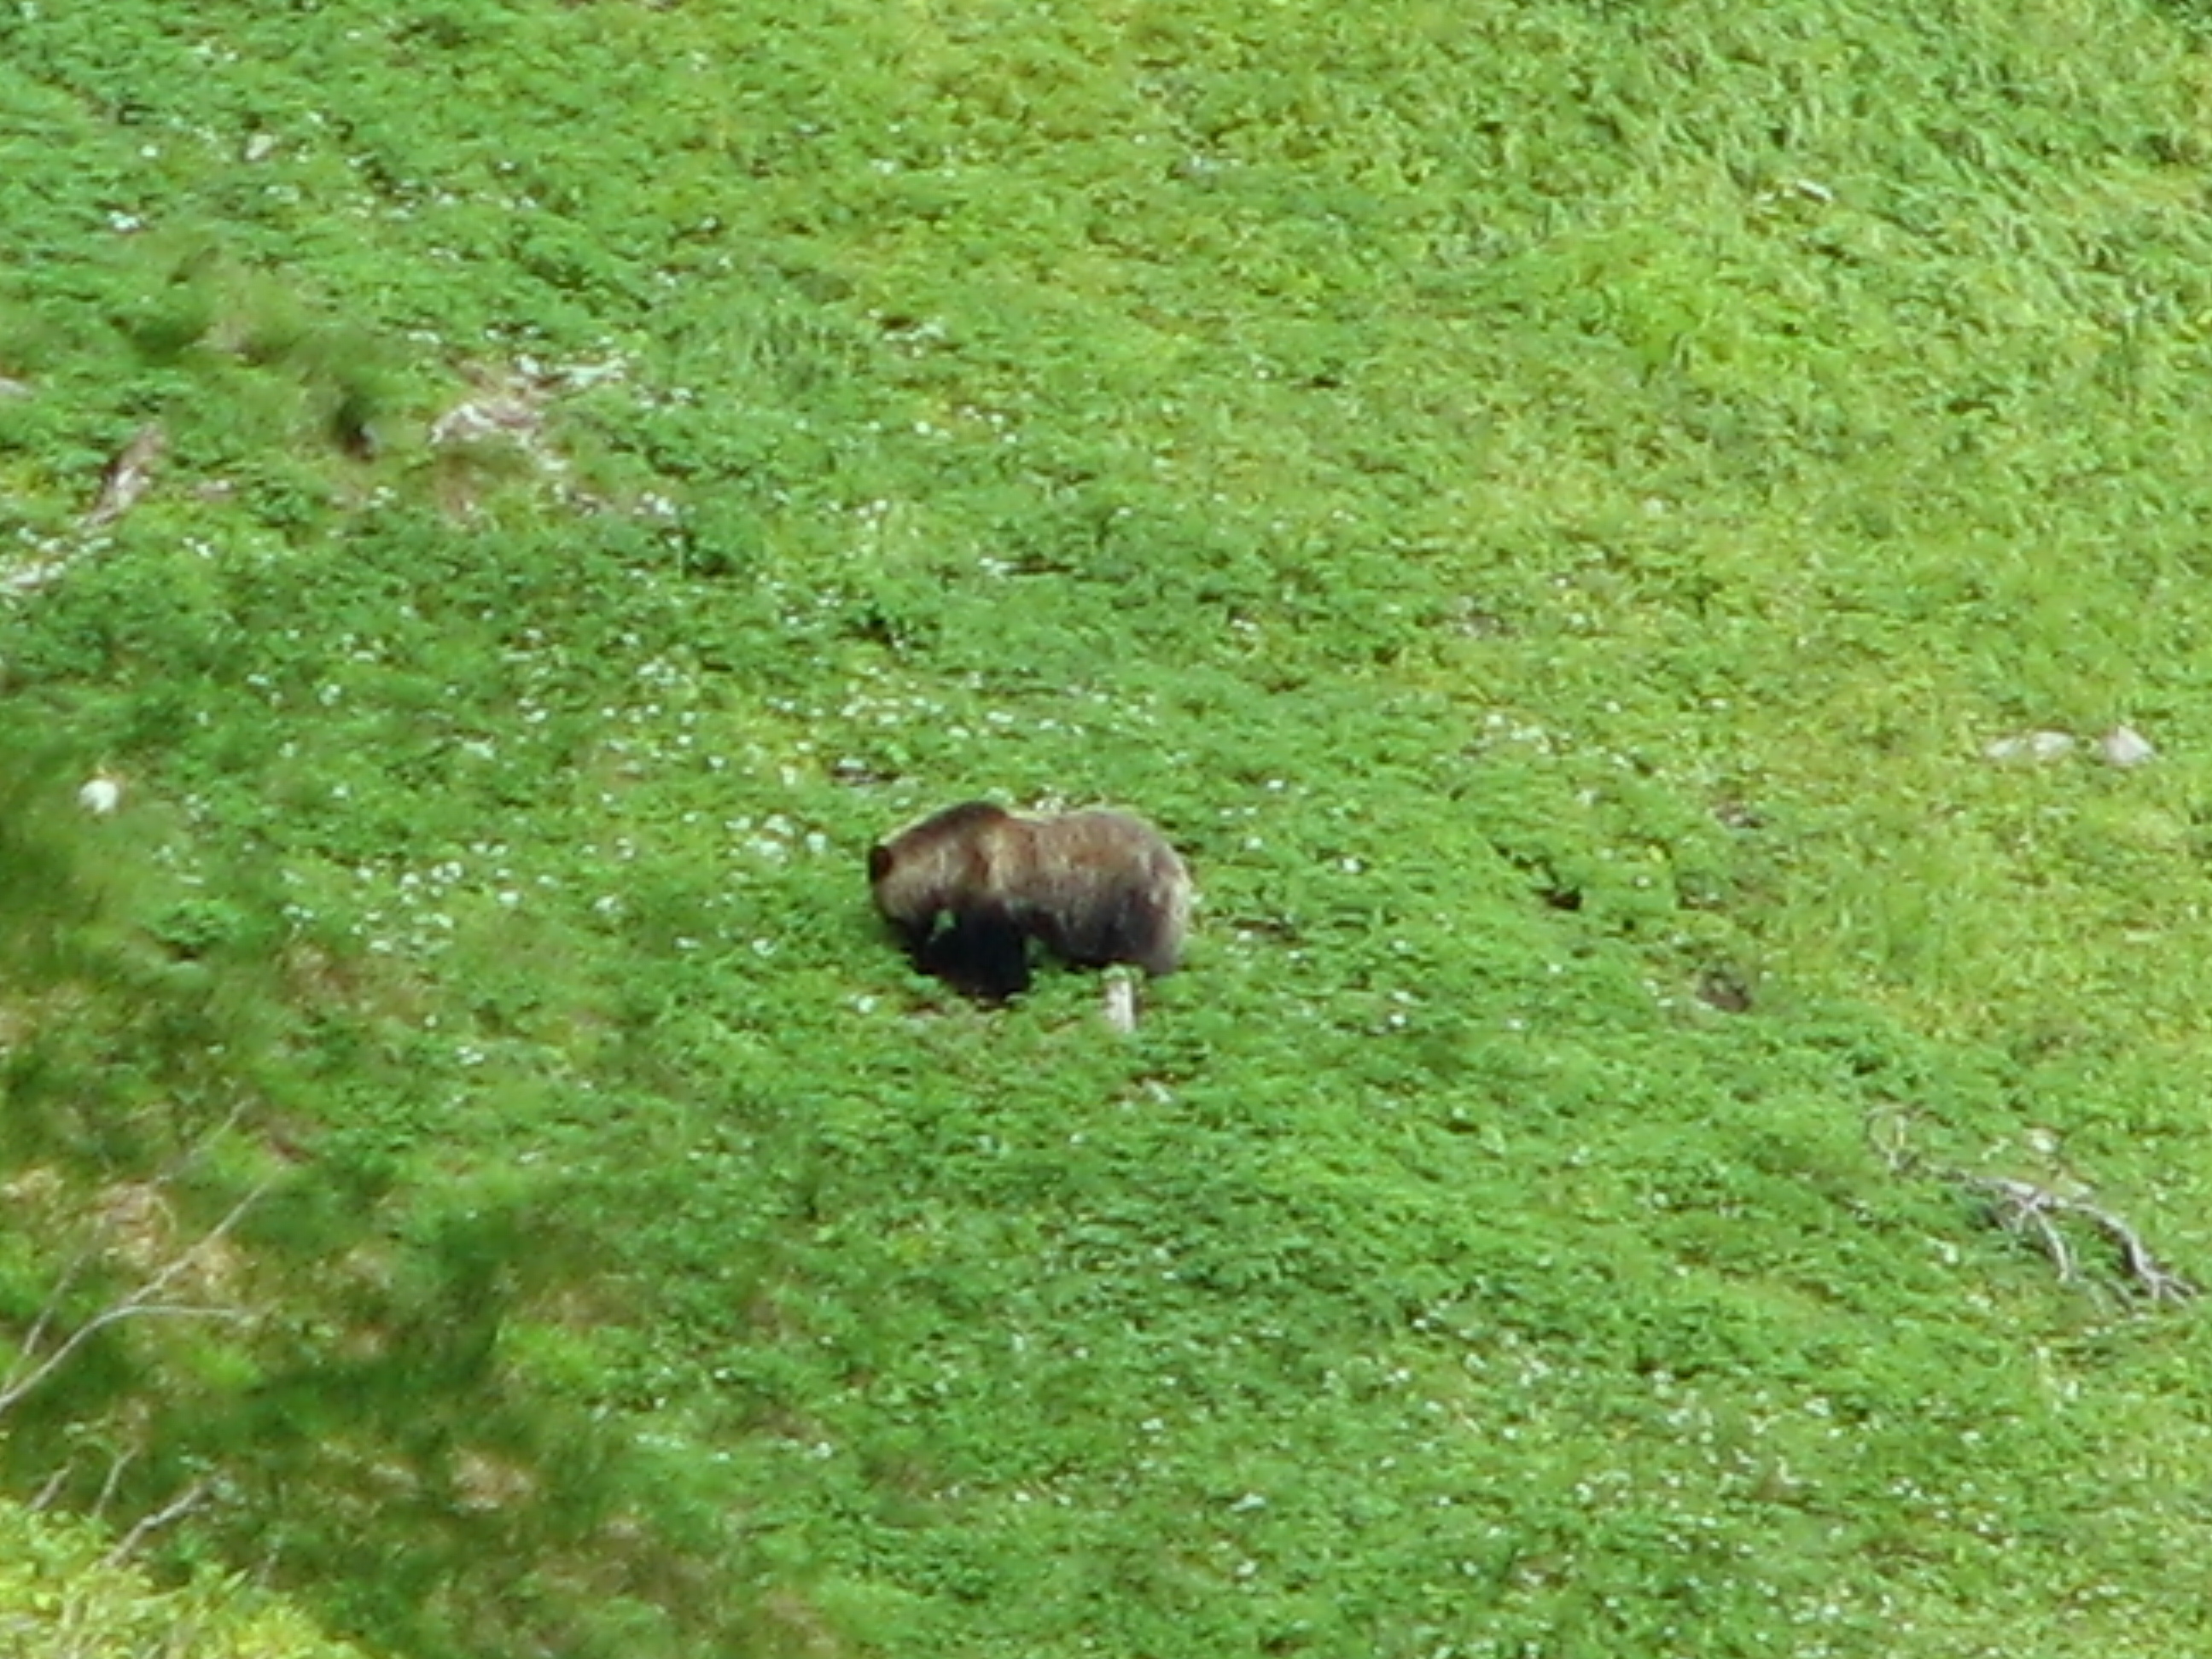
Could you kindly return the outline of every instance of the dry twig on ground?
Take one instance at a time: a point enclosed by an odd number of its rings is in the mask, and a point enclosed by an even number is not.
[[[1963,1184],[1990,1197],[1993,1218],[2008,1231],[2034,1237],[2051,1261],[2062,1281],[2076,1282],[2081,1277],[2078,1258],[2058,1223],[2073,1216],[2089,1222],[2115,1246],[2128,1279],[2153,1301],[2187,1301],[2198,1294],[2197,1287],[2160,1262],[2126,1220],[2087,1199],[2069,1197],[2029,1182],[2005,1177],[1961,1176]]]
[[[164,1301],[172,1286],[223,1239],[267,1188],[258,1186],[246,1195],[205,1234],[149,1276],[143,1283],[51,1345],[47,1336],[60,1316],[61,1304],[90,1255],[82,1256],[62,1273],[0,1382],[0,1418],[46,1382],[100,1331],[126,1320],[151,1317],[246,1318],[240,1309]]]
[[[167,434],[157,421],[143,426],[109,464],[103,475],[95,501],[84,515],[83,522],[87,528],[97,527],[118,519],[132,508],[150,487],[154,469],[167,447]]]
[[[1986,1199],[1991,1220],[2008,1231],[2033,1239],[2051,1261],[2063,1283],[2084,1282],[2079,1254],[2062,1223],[2087,1222],[2115,1249],[2125,1279],[2153,1303],[2188,1301],[2199,1294],[2199,1287],[2160,1262],[2127,1220],[2084,1194],[2074,1196],[2027,1179],[1980,1175],[1954,1168],[1932,1168],[1923,1164],[1910,1141],[1918,1115],[1911,1107],[1890,1106],[1869,1116],[1866,1123],[1870,1147],[1894,1176],[1932,1174]]]
[[[1116,1031],[1126,1035],[1134,1031],[1138,1019],[1138,988],[1133,977],[1125,970],[1109,969],[1105,975],[1103,996],[1103,1012],[1107,1023]]]
[[[106,1556],[106,1565],[114,1565],[126,1559],[149,1534],[203,1506],[211,1493],[212,1483],[204,1480],[195,1482],[161,1508],[139,1518]]]

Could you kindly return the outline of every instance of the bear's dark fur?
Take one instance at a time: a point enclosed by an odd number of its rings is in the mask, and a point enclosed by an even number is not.
[[[1152,825],[1125,813],[1094,809],[1048,817],[1022,817],[989,803],[969,802],[947,809],[890,837],[871,850],[869,873],[876,906],[899,935],[917,968],[971,995],[999,1000],[1026,990],[1030,980],[1028,945],[1033,939],[1061,961],[1081,967],[1133,963],[1155,976],[1173,972],[1181,963],[1191,905],[1191,880],[1182,860]]]

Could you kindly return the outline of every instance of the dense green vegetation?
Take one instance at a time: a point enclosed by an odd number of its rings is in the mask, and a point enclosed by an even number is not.
[[[501,1655],[2153,1655],[2201,1644],[2179,1567],[2212,1547],[2203,1313],[2148,1297],[2078,1216],[2076,1279],[1988,1214],[1981,1177],[2100,1201],[2182,1275],[2210,1278],[2212,688],[2199,645],[2212,618],[2212,59],[2193,11],[2112,0],[1927,5],[1038,3],[298,6],[36,0],[0,27],[0,1309],[16,1382],[106,1316],[38,1387],[0,1392],[0,1485],[94,1515],[180,1584],[249,1573],[362,1651],[422,1659]],[[905,817],[972,795],[1136,805],[1188,850],[1206,896],[1193,960],[1120,1038],[1078,975],[991,1012],[911,975],[867,913],[864,850]],[[2103,764],[2093,740],[2124,724],[2156,746],[2148,764]],[[1989,751],[2038,731],[2078,739],[2045,760]],[[0,1577],[0,1632],[46,1593]]]
[[[94,1528],[0,1504],[0,1631],[9,1653],[28,1659],[70,1659],[88,1654],[130,1655],[137,1659],[359,1659],[359,1650],[322,1638],[299,1615],[238,1584],[204,1571],[188,1585],[161,1590],[114,1557],[116,1542]]]

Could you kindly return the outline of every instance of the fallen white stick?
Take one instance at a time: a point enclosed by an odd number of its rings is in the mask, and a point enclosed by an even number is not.
[[[1996,1220],[2009,1231],[2034,1233],[2063,1281],[2072,1282],[2080,1277],[2077,1257],[2057,1224],[2059,1218],[2069,1216],[2082,1218],[2105,1234],[2117,1247],[2128,1277],[2154,1301],[2187,1301],[2198,1294],[2198,1287],[2160,1264],[2126,1221],[2102,1206],[2081,1199],[2069,1198],[2027,1181],[2004,1177],[1965,1176],[1966,1184],[1991,1196]]]
[[[1126,1035],[1134,1032],[1138,1016],[1137,992],[1133,976],[1125,969],[1109,969],[1104,977],[1103,1012],[1107,1023],[1117,1031]]]

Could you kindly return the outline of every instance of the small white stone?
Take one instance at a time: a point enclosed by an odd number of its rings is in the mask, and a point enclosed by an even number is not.
[[[2155,757],[2156,751],[2151,743],[2131,727],[2123,725],[2116,726],[2098,740],[2099,753],[2106,763],[2117,768],[2128,769],[2142,764]]]
[[[119,781],[106,775],[96,775],[83,784],[77,793],[78,803],[82,809],[96,816],[110,816],[117,811],[122,799],[123,789]]]
[[[2016,760],[2048,761],[2069,754],[2075,745],[2075,739],[2069,733],[2051,730],[2039,730],[1993,740],[1983,750],[1986,758],[2004,763]]]

